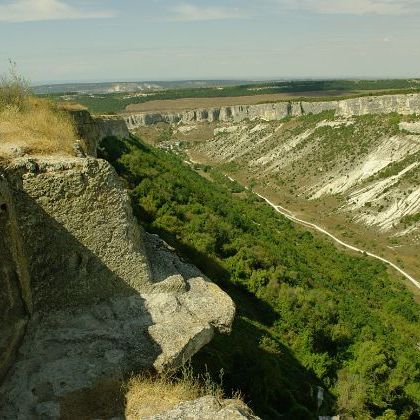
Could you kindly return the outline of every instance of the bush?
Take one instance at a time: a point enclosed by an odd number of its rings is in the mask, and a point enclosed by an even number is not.
[[[24,78],[18,74],[17,70],[16,63],[10,60],[10,65],[8,73],[0,77],[0,110],[9,107],[15,107],[20,110],[24,108],[27,102],[30,90],[29,89],[29,82]]]

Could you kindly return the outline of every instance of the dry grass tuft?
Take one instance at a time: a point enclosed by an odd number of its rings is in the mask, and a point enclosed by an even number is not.
[[[142,376],[133,377],[128,384],[128,391],[126,395],[126,402],[125,415],[127,420],[139,419],[169,410],[183,401],[188,401],[201,397],[201,392],[200,388],[195,384],[191,384],[186,381],[181,381],[177,382],[169,378],[163,377],[154,378],[150,376]]]
[[[29,87],[29,82],[18,73],[15,62],[10,61],[9,73],[0,76],[0,158],[10,158],[26,154],[41,155],[51,154],[74,155],[74,145],[78,141],[73,121],[69,115],[51,102],[47,100],[31,97]]]
[[[130,379],[127,386],[125,415],[127,420],[139,419],[166,411],[172,409],[181,402],[194,400],[203,396],[211,395],[221,400],[223,397],[223,392],[221,386],[213,381],[208,372],[203,375],[194,376],[192,366],[188,363],[182,368],[180,376],[176,378],[169,376],[153,376],[149,374],[144,374],[136,376]],[[222,381],[223,373],[221,370],[220,381]]]
[[[236,407],[241,407],[244,412],[252,413],[244,403],[241,395],[237,392],[231,400],[223,400],[223,393],[219,384],[215,383],[207,372],[203,375],[194,375],[191,365],[187,363],[176,376],[162,375],[154,375],[150,373],[144,373],[133,377],[126,382],[115,380],[102,380],[90,389],[85,389],[73,392],[60,398],[61,420],[69,420],[73,419],[88,420],[98,418],[124,418],[128,420],[138,420],[170,410],[182,402],[194,400],[209,395],[216,397],[223,404],[229,404],[233,401]],[[222,381],[223,371],[221,371],[220,381]]]
[[[244,403],[240,394],[235,394],[231,400],[222,400],[223,396],[220,385],[212,381],[208,373],[204,375],[194,376],[191,366],[187,364],[182,370],[180,376],[176,378],[169,376],[144,373],[133,377],[127,382],[109,379],[100,381],[92,388],[79,390],[65,395],[60,398],[60,419],[65,420],[87,420],[103,418],[124,418],[128,420],[138,420],[170,410],[182,402],[194,400],[203,396],[211,395],[216,397],[223,404],[228,404],[233,401],[236,407],[241,407],[243,411],[252,414]]]
[[[24,106],[19,107],[12,105],[8,105],[0,109],[0,156],[7,157],[26,154],[40,154],[44,155],[49,154],[74,155],[74,146],[78,139],[72,119],[65,111],[60,110],[50,101],[28,97],[26,98]]]

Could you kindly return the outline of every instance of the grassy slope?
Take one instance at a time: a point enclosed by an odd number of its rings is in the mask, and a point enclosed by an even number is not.
[[[416,346],[420,342],[419,307],[397,278],[391,277],[383,265],[363,256],[357,256],[338,251],[331,243],[293,225],[251,194],[241,192],[238,185],[228,183],[215,173],[215,183],[201,177],[172,155],[146,146],[134,138],[123,143],[109,138],[104,144],[103,156],[111,161],[132,191],[134,211],[147,228],[160,234],[230,294],[239,308],[232,336],[218,337],[196,359],[197,367],[206,364],[216,375],[221,366],[225,370],[224,385],[227,390],[240,389],[256,412],[265,418],[310,418],[316,414],[340,412],[362,418],[384,415],[408,418],[418,412],[420,401],[420,356]],[[328,389],[323,407],[317,413],[316,396],[318,384]]]
[[[51,102],[37,98],[32,98],[28,97],[21,108],[12,105],[0,107],[0,157],[8,157],[26,153],[47,155],[54,154],[59,154],[71,156],[75,154],[74,145],[78,139],[72,119],[66,112],[60,110]]]
[[[0,76],[0,159],[26,153],[39,154],[63,154],[70,155],[74,154],[74,145],[77,139],[76,133],[72,120],[66,113],[59,110],[54,103],[40,98],[35,98],[30,95],[28,82],[18,74],[14,63],[10,61],[10,68],[8,73]]]

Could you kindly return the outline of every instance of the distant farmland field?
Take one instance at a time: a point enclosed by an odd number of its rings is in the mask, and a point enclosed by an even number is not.
[[[136,112],[165,111],[179,111],[197,108],[205,108],[240,105],[251,105],[261,103],[274,102],[295,99],[303,96],[300,91],[295,93],[264,94],[249,96],[225,97],[197,98],[189,98],[162,100],[153,100],[148,102],[136,104],[131,104],[126,107],[125,112],[131,113]],[[331,97],[340,96],[349,96],[357,94],[353,93],[343,94],[343,92],[335,91],[314,91],[312,92],[305,92],[305,97],[320,97],[327,96]]]
[[[76,102],[88,108],[92,113],[99,114],[133,112],[168,111],[178,111],[187,109],[235,105],[244,105],[297,99],[318,100],[327,100],[373,94],[408,93],[420,91],[420,80],[401,80],[355,81],[347,80],[325,81],[302,81],[276,82],[229,86],[191,88],[182,88],[151,91],[145,94],[141,92],[111,93],[107,94],[71,92],[43,95],[60,102],[65,101]]]

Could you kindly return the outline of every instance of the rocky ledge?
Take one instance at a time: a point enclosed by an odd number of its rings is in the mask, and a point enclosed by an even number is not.
[[[104,380],[121,379],[127,374],[145,369],[165,370],[177,367],[212,339],[214,332],[229,332],[235,312],[234,304],[224,292],[205,278],[197,269],[180,260],[169,247],[156,236],[147,234],[138,225],[132,213],[129,197],[121,185],[114,170],[107,162],[92,158],[41,158],[26,157],[17,159],[0,167],[0,419],[60,418],[60,403],[71,393],[97,386]]]

